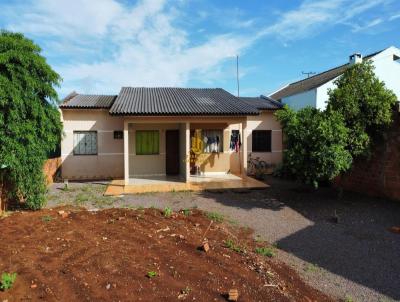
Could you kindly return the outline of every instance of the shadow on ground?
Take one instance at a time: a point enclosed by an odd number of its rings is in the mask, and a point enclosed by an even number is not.
[[[383,294],[396,300],[400,300],[400,235],[389,232],[388,228],[395,226],[400,226],[400,202],[396,202],[349,193],[345,193],[341,199],[337,199],[337,192],[331,188],[322,188],[317,191],[305,191],[294,183],[280,180],[271,177],[266,180],[272,187],[266,190],[247,194],[243,193],[239,198],[228,198],[223,194],[204,192],[203,196],[207,198],[214,198],[216,202],[232,207],[236,207],[247,210],[258,208],[280,211],[285,207],[290,208],[311,222],[309,225],[288,233],[277,240],[279,248],[296,256],[301,259]],[[332,218],[336,211],[339,220],[336,224]],[[281,221],[282,225],[292,223],[289,218],[285,221]],[[274,226],[279,229],[279,224]]]

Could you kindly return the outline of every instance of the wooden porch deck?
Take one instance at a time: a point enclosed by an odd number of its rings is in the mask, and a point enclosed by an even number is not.
[[[221,178],[217,178],[214,180],[210,179],[190,181],[186,183],[184,182],[174,180],[170,181],[166,180],[155,181],[125,185],[123,179],[112,180],[110,184],[108,185],[104,195],[109,196],[113,196],[134,194],[164,192],[191,191],[220,190],[239,189],[264,189],[269,187],[269,185],[250,177],[246,176],[244,177],[237,177],[236,179],[226,178],[228,179]]]

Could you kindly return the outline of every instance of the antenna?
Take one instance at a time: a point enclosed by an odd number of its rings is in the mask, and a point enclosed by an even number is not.
[[[315,75],[317,73],[315,72],[306,72],[302,71],[303,76],[304,75],[308,75],[307,76],[308,79],[311,75]]]
[[[237,83],[237,96],[239,99],[240,94],[239,91],[240,93],[239,78],[239,55],[237,55],[236,58],[236,67]]]

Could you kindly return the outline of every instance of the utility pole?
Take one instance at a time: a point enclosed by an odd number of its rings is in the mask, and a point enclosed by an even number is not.
[[[236,66],[237,82],[237,96],[239,99],[240,93],[239,78],[239,55],[237,55],[236,58]]]
[[[317,73],[315,72],[306,72],[302,71],[303,76],[304,75],[308,75],[307,76],[308,79],[311,75],[315,75]]]

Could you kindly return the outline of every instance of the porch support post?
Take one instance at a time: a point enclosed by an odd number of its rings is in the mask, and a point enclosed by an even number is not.
[[[185,124],[185,144],[186,142],[185,151],[186,155],[185,162],[186,166],[185,173],[185,182],[188,182],[190,178],[190,144],[191,146],[190,139],[190,124],[191,123],[187,122]]]
[[[124,184],[127,185],[129,184],[129,125],[128,121],[125,120],[124,123]]]
[[[242,142],[241,155],[241,172],[242,176],[246,176],[247,174],[248,153],[248,141],[247,136],[248,138],[247,127],[247,117],[241,124],[241,138]]]

